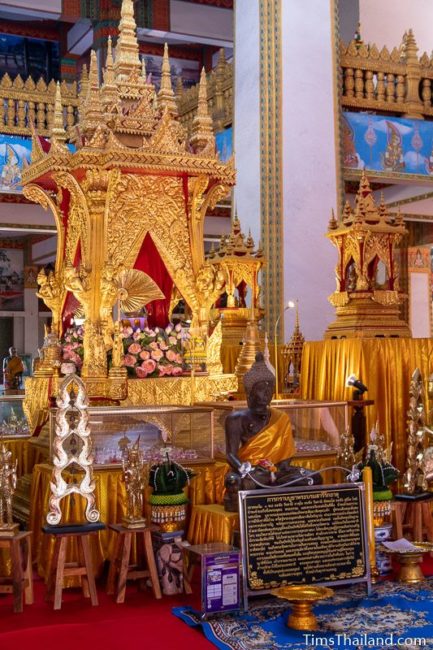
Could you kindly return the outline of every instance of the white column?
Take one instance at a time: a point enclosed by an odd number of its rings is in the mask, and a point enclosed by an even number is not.
[[[282,15],[282,76],[283,94],[282,109],[283,155],[284,256],[284,301],[299,298],[300,322],[302,333],[309,340],[321,339],[327,326],[335,317],[334,309],[326,299],[335,289],[334,269],[336,262],[336,251],[325,238],[331,209],[337,207],[337,181],[336,112],[334,80],[334,49],[332,3],[322,0],[309,0],[307,16],[304,0],[284,0],[281,5]],[[286,340],[293,328],[292,318],[286,318]]]
[[[247,231],[249,227],[257,244],[260,237],[260,71],[259,46],[260,32],[258,0],[236,0],[235,8],[234,97],[234,149],[237,172],[237,183],[234,194],[234,200],[243,230]]]

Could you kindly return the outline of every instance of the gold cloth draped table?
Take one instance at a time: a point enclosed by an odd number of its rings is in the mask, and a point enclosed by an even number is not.
[[[32,479],[29,528],[33,531],[33,551],[39,575],[45,578],[50,559],[54,550],[54,539],[50,536],[43,534],[41,529],[46,523],[50,493],[50,482],[52,474],[52,467],[47,464],[39,464],[34,467]],[[122,478],[122,470],[119,466],[94,469],[94,478],[96,485],[95,493],[97,507],[100,512],[100,520],[106,524],[120,523],[126,514],[126,496],[125,485]],[[211,465],[199,465],[194,466],[194,470],[197,474],[197,478],[192,480],[189,490],[185,489],[192,503],[208,503],[213,498],[214,492],[213,477]],[[104,561],[112,557],[115,541],[114,534],[107,529],[96,534],[92,546],[93,561],[96,575],[101,572]],[[63,515],[61,524],[71,524],[83,521],[84,501],[77,495],[71,495],[63,500],[61,504]],[[68,548],[67,562],[76,559],[78,551],[76,547]],[[150,507],[148,503],[148,497],[152,490],[148,487],[146,495],[146,514],[150,515]]]
[[[351,374],[355,374],[368,388],[367,397],[374,400],[375,404],[365,410],[367,421],[367,436],[377,420],[381,432],[385,435],[387,447],[393,441],[393,461],[402,473],[405,467],[406,449],[406,426],[410,381],[413,371],[418,367],[423,375],[426,401],[428,397],[427,389],[428,379],[433,370],[433,339],[387,338],[357,339],[330,340],[305,343],[303,351],[301,377],[301,399],[330,400],[339,400],[350,399],[352,389],[345,386],[346,378]],[[426,412],[428,412],[428,405],[425,401]]]

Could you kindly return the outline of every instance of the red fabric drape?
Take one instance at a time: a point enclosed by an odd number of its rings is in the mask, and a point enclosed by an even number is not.
[[[148,315],[148,322],[150,327],[166,327],[169,321],[169,309],[173,282],[157,249],[150,234],[148,232],[144,239],[135,263],[134,268],[148,274],[156,283],[164,294],[165,299],[157,300],[153,301],[147,305]]]

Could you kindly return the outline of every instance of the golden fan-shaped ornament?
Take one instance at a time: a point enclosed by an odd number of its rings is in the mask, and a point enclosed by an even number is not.
[[[82,305],[81,304],[74,310],[73,314],[74,318],[79,319],[83,319],[84,317],[84,309]]]
[[[144,306],[153,300],[164,299],[165,297],[163,293],[153,279],[148,275],[141,271],[133,269],[129,269],[120,274],[117,279],[118,293],[118,297],[122,311],[126,314],[132,312],[138,311]]]

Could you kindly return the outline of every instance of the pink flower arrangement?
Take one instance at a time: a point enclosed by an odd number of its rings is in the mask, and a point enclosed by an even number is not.
[[[168,349],[166,353],[166,358],[167,356],[168,361],[172,362],[176,361],[177,355],[177,354],[174,350],[170,349]]]
[[[164,352],[160,349],[156,349],[151,351],[151,358],[155,360],[155,361],[159,361],[164,355]]]
[[[159,328],[151,329],[147,327],[141,330],[127,326],[123,328],[122,335],[125,355],[123,362],[127,369],[129,376],[140,378],[153,377],[178,376],[182,374],[184,362],[182,352],[182,339],[184,338],[181,326],[169,324],[165,329]]]
[[[60,342],[62,349],[62,362],[70,362],[74,363],[78,373],[82,366],[84,353],[83,340],[84,331],[82,326],[75,326],[68,329]]]

